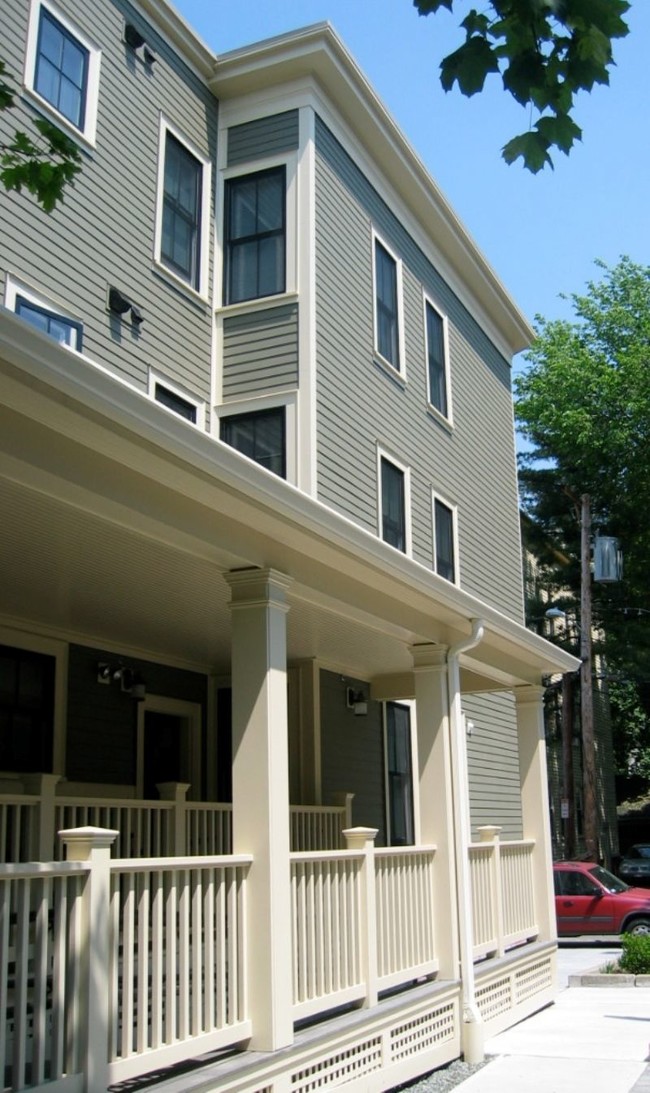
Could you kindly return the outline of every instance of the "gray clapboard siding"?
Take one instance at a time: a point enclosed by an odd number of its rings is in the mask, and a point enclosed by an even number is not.
[[[265,393],[280,389],[295,388],[298,384],[298,304],[288,304],[247,314],[227,317],[223,325],[223,397],[225,401],[239,398],[248,394]]]
[[[29,196],[0,194],[0,234],[3,240],[0,275],[10,272],[28,282],[37,292],[66,302],[69,311],[84,322],[84,353],[145,391],[150,366],[206,401],[210,392],[210,351],[212,326],[210,308],[156,273],[153,262],[160,112],[209,159],[216,160],[217,103],[202,81],[186,66],[150,24],[125,0],[89,5],[81,0],[61,0],[59,8],[102,49],[96,148],[83,153],[83,169],[73,188],[66,189],[65,202],[49,217],[42,214]],[[17,29],[2,51],[11,72],[22,72],[27,28],[27,5],[21,0],[6,0],[6,24]],[[115,284],[140,306],[146,319],[138,333],[111,317],[105,308],[108,285]],[[149,72],[122,40],[124,21],[135,22],[158,58]],[[11,117],[0,116],[0,132],[18,124],[27,128],[37,113],[25,97]]]
[[[343,791],[354,793],[353,810],[353,826],[369,826],[378,828],[377,845],[385,845],[385,805],[382,707],[380,702],[368,701],[368,715],[358,718],[346,705],[346,687],[352,686],[358,689],[364,686],[361,682],[343,678],[335,673],[323,670],[320,672],[322,797],[324,803],[331,801],[332,794]]]
[[[512,692],[464,695],[462,701],[463,710],[475,726],[468,740],[468,758],[471,825],[474,835],[479,826],[493,824],[502,826],[501,839],[519,839],[523,837],[516,711]]]
[[[378,443],[410,467],[413,557],[424,565],[432,566],[431,489],[458,507],[461,586],[518,619],[523,608],[510,375],[509,365],[320,119],[316,123],[316,289],[318,490],[321,500],[376,533],[378,520],[376,454]],[[373,347],[372,226],[403,261],[406,385],[400,385],[375,362]],[[448,319],[454,428],[451,433],[427,411],[423,287]]]
[[[249,161],[294,150],[298,147],[299,137],[299,116],[295,109],[228,128],[227,163],[229,167]]]

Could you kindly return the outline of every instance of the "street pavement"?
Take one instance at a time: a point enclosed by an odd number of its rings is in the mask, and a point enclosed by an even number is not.
[[[650,1093],[650,989],[631,987],[567,987],[569,975],[596,968],[616,959],[620,951],[609,938],[597,943],[589,939],[561,943],[558,955],[558,994],[555,1003],[510,1029],[486,1041],[486,1056],[492,1057],[489,1063],[455,1088],[455,1093],[632,1093]]]

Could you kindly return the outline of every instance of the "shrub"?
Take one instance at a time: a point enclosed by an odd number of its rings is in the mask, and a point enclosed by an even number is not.
[[[621,938],[622,954],[619,962],[620,970],[632,974],[650,974],[650,935],[642,935],[623,934]]]

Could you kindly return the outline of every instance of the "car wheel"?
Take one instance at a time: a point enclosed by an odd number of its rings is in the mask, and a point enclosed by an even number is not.
[[[636,918],[630,925],[626,927],[624,932],[631,934],[635,936],[650,935],[650,918]]]

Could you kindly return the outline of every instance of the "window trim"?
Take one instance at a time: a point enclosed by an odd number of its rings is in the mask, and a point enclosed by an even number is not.
[[[297,479],[297,393],[275,396],[264,396],[231,402],[213,407],[213,428],[216,436],[222,444],[248,462],[255,462],[221,439],[221,422],[229,417],[269,410],[284,408],[285,414],[285,477],[279,480],[296,485]],[[269,471],[276,478],[280,477]]]
[[[5,288],[5,307],[16,314],[17,318],[20,318],[15,307],[21,297],[38,309],[54,318],[61,319],[77,331],[77,340],[74,346],[59,342],[48,334],[43,335],[70,352],[83,353],[83,340],[84,326],[82,321],[72,316],[70,312],[59,306],[51,299],[36,292],[25,283],[7,273]],[[32,327],[38,334],[37,328]],[[22,320],[27,324],[27,320]]]
[[[286,162],[265,165],[262,169],[240,171],[224,178],[223,221],[223,253],[222,298],[224,307],[239,306],[254,303],[261,300],[269,300],[287,295],[288,289],[288,174]],[[230,192],[235,183],[251,178],[282,173],[284,192],[282,231],[274,231],[274,235],[281,235],[283,240],[284,274],[284,285],[280,291],[248,297],[242,300],[232,301],[229,298],[231,261],[231,245],[227,229],[230,209]],[[249,238],[259,239],[261,233]]]
[[[449,347],[449,330],[447,317],[427,292],[423,289],[423,319],[424,325],[425,359],[427,394],[427,409],[436,419],[448,427],[453,427],[453,415],[450,364]],[[432,309],[442,321],[443,348],[444,360],[443,364],[447,409],[446,415],[433,403],[431,396],[430,371],[428,336],[427,307]]]
[[[201,430],[205,430],[205,402],[199,399],[186,389],[171,381],[165,376],[150,369],[148,383],[148,393],[150,397],[158,406],[178,420],[183,421],[190,426]],[[163,403],[156,397],[156,389],[159,385],[175,396],[194,407],[196,411],[196,420],[192,422]]]
[[[50,0],[32,0],[29,17],[25,57],[24,78],[24,91],[31,101],[43,112],[49,115],[54,122],[69,135],[94,149],[96,142],[96,137],[101,57],[102,50],[93,42]],[[88,54],[83,125],[79,128],[37,91],[35,86],[37,54],[42,10],[47,11]]]
[[[372,227],[371,235],[372,243],[372,302],[373,324],[373,352],[375,360],[393,376],[399,379],[401,383],[406,383],[406,364],[404,330],[403,265],[402,261],[381,235]],[[397,366],[382,354],[379,347],[377,312],[377,273],[376,264],[377,243],[384,250],[395,263],[396,272],[397,346],[399,361]]]
[[[161,112],[159,120],[158,158],[156,197],[156,211],[153,260],[155,270],[170,280],[183,291],[199,298],[206,303],[208,299],[210,252],[211,171],[212,167],[211,161]],[[201,165],[201,193],[199,205],[199,246],[198,283],[195,285],[185,279],[164,261],[162,254],[162,232],[164,205],[164,185],[167,138],[168,133]]]
[[[455,586],[460,586],[460,570],[458,540],[458,507],[432,488],[431,516],[432,526],[432,559],[434,573]],[[437,562],[436,537],[436,518],[435,513],[436,501],[450,511],[452,518],[452,537],[454,556],[454,575],[452,581],[438,573]]]
[[[389,451],[378,444],[377,449],[377,499],[378,521],[378,535],[381,541],[399,553],[408,557],[412,557],[411,512],[411,500],[410,467],[397,458]],[[382,459],[392,465],[403,474],[404,494],[405,544],[404,550],[394,546],[384,538],[383,529],[382,490],[383,485],[382,478]]]

